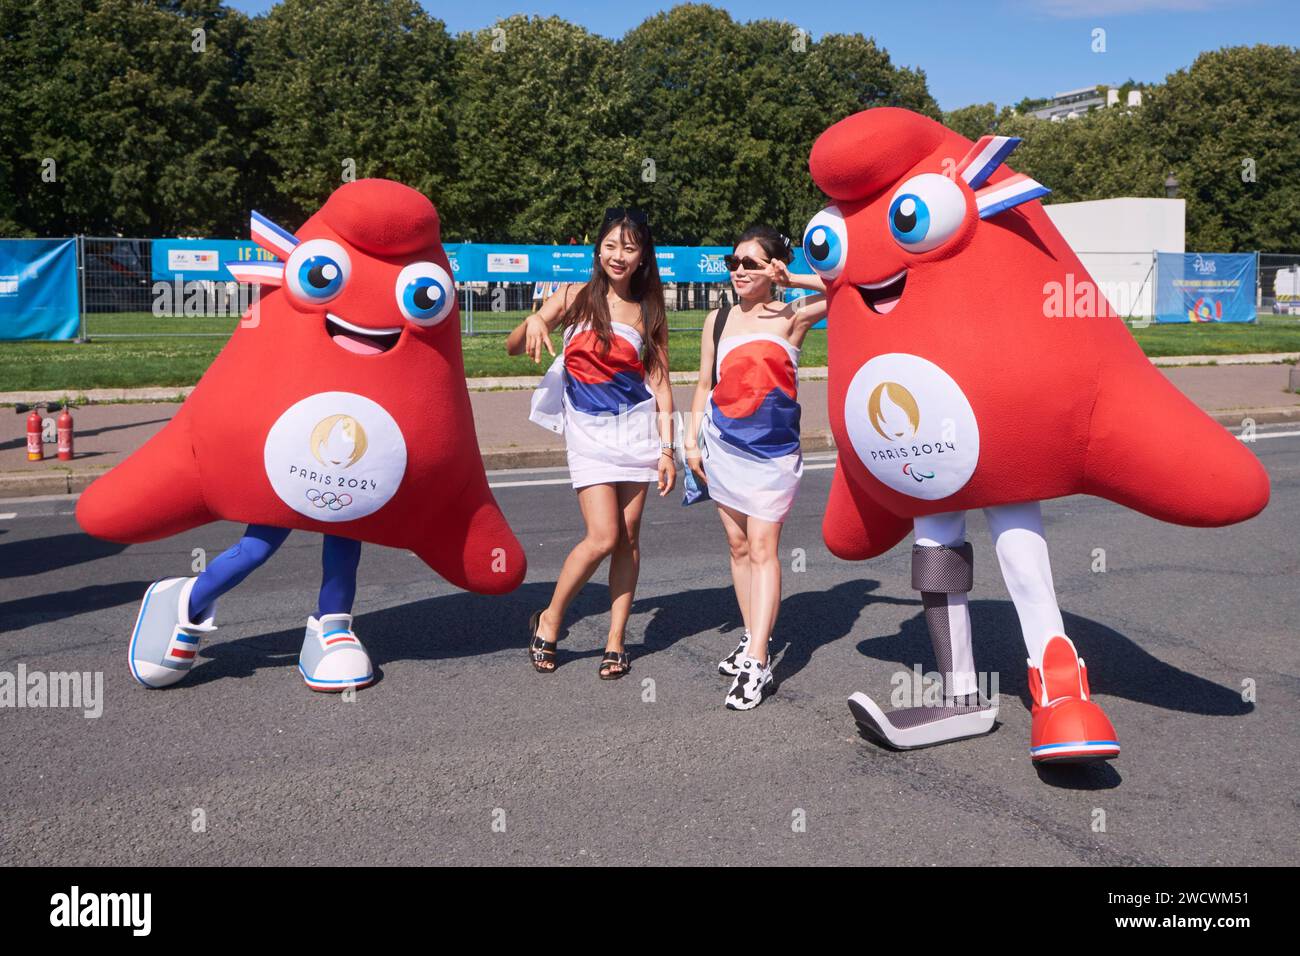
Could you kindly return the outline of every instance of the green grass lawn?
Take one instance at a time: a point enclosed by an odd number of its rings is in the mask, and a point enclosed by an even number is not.
[[[236,324],[236,319],[157,319],[146,312],[88,317],[89,343],[0,343],[0,392],[26,390],[76,391],[98,388],[193,385],[211,362]],[[1207,355],[1271,352],[1300,352],[1300,319],[1261,315],[1258,325],[1156,325],[1132,330],[1137,342],[1150,356]],[[525,357],[507,357],[501,331],[462,337],[467,375],[472,377],[540,374],[541,370]],[[673,371],[696,370],[699,363],[699,331],[679,331],[670,333],[670,358]],[[825,366],[827,360],[825,331],[815,329],[805,341],[801,364],[807,367]],[[475,329],[512,327],[524,314],[480,314],[475,315]],[[700,325],[704,313],[670,313],[673,325]],[[185,329],[187,336],[161,337],[159,331]]]

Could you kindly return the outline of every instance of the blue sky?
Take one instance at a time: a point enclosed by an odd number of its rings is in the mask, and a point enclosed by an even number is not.
[[[944,110],[979,102],[1013,103],[1025,96],[1043,96],[1096,83],[1119,84],[1126,80],[1159,81],[1175,69],[1189,65],[1199,52],[1224,46],[1261,43],[1300,45],[1300,20],[1293,0],[1044,0],[900,0],[893,2],[800,3],[753,0],[746,3],[714,2],[737,19],[786,19],[808,30],[814,39],[831,32],[871,34],[890,54],[894,63],[923,68],[931,91]],[[452,33],[489,27],[496,19],[516,13],[560,16],[600,34],[616,38],[649,16],[674,4],[623,0],[592,3],[579,0],[478,0],[455,3],[423,1],[423,6],[446,23]],[[232,7],[258,14],[274,6],[272,0],[226,0]],[[1093,29],[1105,29],[1105,53],[1093,52]]]

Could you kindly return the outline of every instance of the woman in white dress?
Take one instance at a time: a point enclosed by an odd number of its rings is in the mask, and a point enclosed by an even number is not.
[[[527,353],[540,364],[543,349],[555,357],[549,333],[563,325],[563,346],[533,398],[532,420],[565,436],[570,473],[587,532],[566,558],[548,606],[530,618],[530,661],[541,674],[555,671],[556,648],[567,606],[608,556],[611,620],[599,677],[611,681],[631,670],[624,638],[639,572],[639,526],[649,483],[654,480],[662,497],[674,487],[673,402],[668,373],[667,321],[652,237],[645,215],[634,209],[609,209],[596,239],[592,276],[585,284],[567,287],[551,297],[511,333],[506,343],[509,354]]]
[[[779,545],[782,526],[797,493],[804,466],[800,446],[797,382],[800,347],[809,328],[826,314],[825,296],[817,294],[786,303],[775,298],[778,285],[824,292],[824,285],[817,275],[792,275],[786,267],[793,257],[789,239],[768,226],[747,229],[726,261],[738,303],[709,313],[702,335],[700,375],[691,408],[691,423],[683,443],[687,464],[715,502],[729,543],[733,583],[745,630],[739,646],[719,664],[719,672],[734,679],[723,703],[730,709],[747,710],[759,705],[772,678],[768,646],[779,608],[781,588]],[[702,448],[695,438],[703,432]]]

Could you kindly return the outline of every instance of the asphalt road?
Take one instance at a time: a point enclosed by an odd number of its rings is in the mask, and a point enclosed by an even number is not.
[[[1075,497],[1044,506],[1066,626],[1088,661],[1094,691],[1117,728],[1124,752],[1113,764],[1038,771],[1029,762],[1024,652],[981,516],[971,515],[977,585],[972,600],[978,667],[998,673],[1003,707],[996,732],[972,741],[903,754],[882,750],[858,734],[844,698],[859,688],[887,700],[893,673],[935,666],[909,574],[908,545],[865,565],[834,560],[820,543],[819,522],[831,473],[827,461],[813,462],[783,540],[788,570],[795,547],[806,551],[806,571],[790,573],[776,637],[778,692],[752,713],[726,712],[716,664],[739,636],[721,529],[710,505],[681,509],[678,494],[649,506],[643,533],[643,573],[630,630],[631,676],[611,683],[595,676],[608,618],[603,575],[577,601],[555,675],[533,674],[524,654],[527,613],[542,605],[581,520],[563,472],[497,475],[498,496],[530,556],[529,580],[515,594],[490,599],[455,591],[411,555],[370,546],[363,556],[357,627],[382,675],[353,701],[308,692],[295,670],[304,619],[314,606],[320,539],[296,533],[270,563],[222,601],[217,634],[184,684],[161,692],[138,687],[126,669],[127,635],[148,582],[188,572],[194,547],[218,554],[240,530],[226,523],[129,549],[80,535],[68,499],[0,501],[0,672],[102,671],[103,715],[89,720],[75,709],[0,709],[0,864],[590,863],[595,864],[1297,864],[1300,699],[1296,528],[1300,526],[1300,432],[1277,428],[1253,445],[1275,482],[1268,511],[1245,526],[1208,531],[1167,526],[1099,500]],[[1092,571],[1096,548],[1105,549],[1107,571]],[[1255,702],[1243,701],[1243,682],[1254,682]]]

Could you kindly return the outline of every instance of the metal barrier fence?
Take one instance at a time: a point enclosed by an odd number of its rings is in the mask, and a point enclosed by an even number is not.
[[[1260,253],[1258,257],[1258,283],[1257,308],[1259,312],[1267,312],[1278,315],[1300,315],[1300,253]]]
[[[233,282],[186,279],[182,288],[170,288],[152,278],[152,240],[145,239],[86,236],[81,238],[83,338],[103,339],[137,337],[228,336],[243,310],[238,306],[248,301],[250,290]],[[465,283],[458,287],[463,335],[507,333],[540,305],[547,284],[528,282]],[[720,297],[731,289],[728,283],[684,283],[665,286],[665,304],[671,330],[700,330],[707,311],[719,305]]]
[[[88,236],[79,238],[81,337],[95,339],[182,336],[228,337],[252,291],[233,282],[187,279],[182,290],[153,280],[151,239]],[[1139,323],[1153,314],[1155,279],[1154,256],[1150,250],[1077,252],[1117,314]],[[543,282],[472,282],[459,285],[462,333],[466,335],[505,333],[538,307],[548,289]],[[1256,303],[1258,312],[1300,317],[1300,253],[1263,253],[1258,256]],[[729,282],[666,284],[665,303],[671,330],[699,330],[705,315],[732,291]]]

